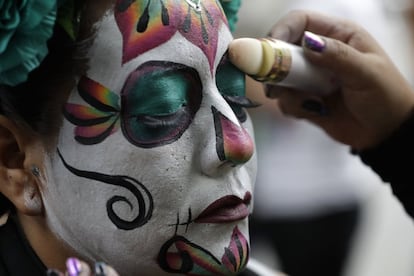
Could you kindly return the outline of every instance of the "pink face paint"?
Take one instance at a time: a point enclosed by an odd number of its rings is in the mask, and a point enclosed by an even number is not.
[[[212,108],[213,116],[214,116],[216,135],[216,147],[219,158],[223,161],[229,161],[235,164],[242,164],[248,161],[252,156],[254,151],[254,147],[253,140],[244,128],[235,124],[213,107]]]
[[[115,9],[115,18],[118,26],[123,38],[123,51],[122,62],[125,63],[145,52],[156,47],[170,39],[176,31],[179,20],[179,7],[172,0],[160,1],[142,0],[130,1],[128,6],[123,0],[118,0]]]
[[[222,262],[231,272],[236,274],[242,270],[246,266],[249,256],[249,247],[247,239],[244,236],[239,230],[236,226],[233,231],[233,232],[229,246],[225,249],[225,253],[222,258]]]
[[[172,273],[178,273],[186,275],[198,276],[207,275],[227,275],[240,273],[246,266],[249,256],[249,248],[248,241],[236,226],[233,231],[229,244],[225,249],[225,251],[221,259],[221,262],[205,249],[181,236],[175,236],[165,243],[161,249],[158,258],[158,263],[164,271]]]
[[[224,13],[218,5],[216,1],[199,1],[200,5],[194,5],[196,1],[181,1],[182,15],[179,32],[189,41],[200,48],[204,52],[208,59],[211,71],[213,69],[214,61],[216,54],[217,48],[219,27],[223,22],[227,23]],[[187,2],[194,2],[193,6]]]
[[[214,60],[216,55],[218,39],[218,34],[221,24],[228,24],[223,12],[217,1],[204,1],[197,5],[192,1],[175,1],[171,0],[159,1],[147,1],[139,0],[126,2],[122,0],[118,0],[115,9],[115,18],[118,26],[123,38],[123,49],[122,62],[125,63],[138,56],[166,42],[177,32],[202,50],[206,56],[209,62],[211,71],[213,70]]]

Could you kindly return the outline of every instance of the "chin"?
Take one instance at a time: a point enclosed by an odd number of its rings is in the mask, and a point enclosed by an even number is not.
[[[196,225],[187,233],[182,235],[178,234],[173,236],[163,244],[157,257],[157,263],[163,272],[185,275],[232,275],[237,274],[244,269],[248,261],[250,248],[249,244],[248,223],[247,218],[238,222],[228,223]]]

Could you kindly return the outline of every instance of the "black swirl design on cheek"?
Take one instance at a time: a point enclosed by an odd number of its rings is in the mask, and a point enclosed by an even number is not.
[[[113,207],[116,202],[124,202],[129,205],[132,210],[134,205],[125,197],[116,195],[110,198],[107,203],[106,206],[109,219],[120,229],[125,230],[131,230],[145,225],[151,218],[153,210],[153,199],[151,194],[147,188],[141,183],[135,179],[128,176],[118,175],[110,175],[77,169],[69,165],[63,157],[60,151],[58,149],[58,154],[65,167],[73,174],[80,177],[98,181],[106,184],[113,185],[124,188],[131,192],[137,200],[138,204],[138,214],[133,220],[126,220],[119,217],[115,212]]]

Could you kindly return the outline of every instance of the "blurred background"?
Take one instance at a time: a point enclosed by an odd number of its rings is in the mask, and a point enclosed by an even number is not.
[[[383,183],[376,174],[360,162],[359,158],[350,154],[349,148],[333,141],[320,130],[305,121],[282,117],[274,100],[266,99],[261,85],[248,77],[248,97],[263,105],[250,111],[255,127],[259,165],[251,227],[252,256],[276,270],[285,272],[292,276],[414,276],[414,220],[407,216],[401,205],[394,197],[387,183]],[[350,19],[362,25],[378,40],[408,80],[414,85],[414,31],[413,0],[243,0],[234,37],[265,37],[277,19],[293,9],[311,9]]]

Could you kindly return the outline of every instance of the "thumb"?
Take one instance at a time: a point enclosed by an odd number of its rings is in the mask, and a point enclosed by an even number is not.
[[[310,61],[317,66],[325,68],[332,72],[343,81],[350,81],[361,78],[361,74],[367,71],[364,69],[367,65],[366,58],[363,53],[339,40],[320,36],[310,32],[306,31],[302,40],[302,44],[305,54]]]

